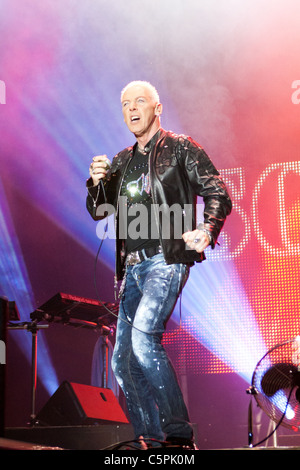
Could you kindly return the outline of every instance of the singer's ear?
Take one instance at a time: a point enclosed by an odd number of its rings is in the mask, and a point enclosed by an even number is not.
[[[157,103],[155,109],[155,114],[156,116],[160,116],[162,114],[162,110],[163,108],[161,103]]]

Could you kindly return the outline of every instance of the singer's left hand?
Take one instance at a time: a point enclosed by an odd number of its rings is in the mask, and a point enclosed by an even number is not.
[[[185,242],[191,249],[195,250],[199,253],[201,253],[209,246],[210,242],[208,235],[202,230],[194,229],[196,230],[185,232],[182,236],[182,237]]]

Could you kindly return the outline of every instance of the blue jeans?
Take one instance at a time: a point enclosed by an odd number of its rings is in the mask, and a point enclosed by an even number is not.
[[[166,324],[173,310],[181,290],[188,277],[189,269],[186,265],[180,264],[167,265],[164,260],[163,254],[158,254],[136,265],[127,267],[125,288],[121,299],[117,329],[116,342],[112,359],[112,367],[117,380],[125,395],[130,419],[133,426],[136,438],[140,437],[158,439],[177,437],[192,439],[193,433],[189,420],[188,414],[174,369],[161,343],[162,335],[165,330]]]

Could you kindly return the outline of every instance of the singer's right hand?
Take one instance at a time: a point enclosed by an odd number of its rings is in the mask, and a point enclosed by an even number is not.
[[[94,156],[92,162],[89,168],[89,173],[93,181],[93,185],[96,186],[98,185],[100,180],[106,176],[108,168],[110,167],[111,163],[107,156],[105,155]]]

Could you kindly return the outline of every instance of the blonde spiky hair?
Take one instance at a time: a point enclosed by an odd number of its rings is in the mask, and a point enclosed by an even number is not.
[[[159,103],[160,101],[159,95],[155,87],[149,82],[148,81],[136,80],[137,81],[132,81],[125,86],[121,92],[121,101],[124,94],[127,90],[128,89],[133,86],[143,86],[147,88],[150,92],[155,102]]]

